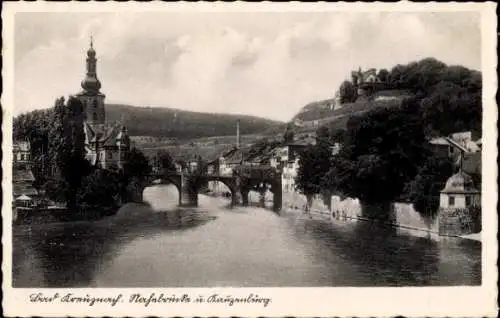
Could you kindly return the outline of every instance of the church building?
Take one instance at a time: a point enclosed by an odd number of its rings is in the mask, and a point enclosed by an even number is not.
[[[130,140],[124,123],[116,122],[107,122],[105,108],[105,95],[100,92],[101,84],[97,77],[96,65],[97,66],[96,52],[93,47],[93,42],[91,38],[90,47],[87,52],[86,67],[86,73],[85,77],[81,83],[82,91],[74,96],[82,102],[84,109],[84,121],[85,143],[86,157],[91,163],[91,164],[104,169],[111,169],[115,170],[122,169],[130,149]]]

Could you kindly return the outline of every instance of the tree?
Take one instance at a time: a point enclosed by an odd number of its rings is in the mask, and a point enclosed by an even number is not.
[[[325,144],[319,144],[309,146],[299,154],[299,168],[297,173],[296,182],[297,189],[307,196],[309,197],[315,194],[319,194],[325,187],[324,180],[324,176],[330,169],[330,164],[331,152],[329,147],[325,147]]]
[[[425,147],[426,139],[420,120],[417,100],[404,104],[401,110],[387,109],[378,109],[371,111],[366,114],[350,120],[344,145],[341,150],[332,171],[328,174],[329,178],[326,182],[329,187],[337,187],[345,194],[357,198],[366,203],[384,203],[391,202],[401,194],[406,183],[413,179],[428,153]]]
[[[357,97],[357,90],[353,83],[352,83],[348,81],[344,81],[340,86],[339,91],[340,99],[341,103],[350,103],[356,101]]]
[[[94,169],[94,171],[82,180],[82,186],[79,192],[79,201],[92,206],[111,207],[117,205],[117,200],[121,193],[120,177],[118,174],[108,170],[102,169]]]
[[[389,78],[389,71],[386,69],[380,69],[377,76],[379,78],[381,82],[386,83],[388,82]]]
[[[447,180],[453,173],[453,162],[448,158],[442,158],[434,156],[429,156],[424,164],[420,168],[414,179],[409,182],[406,188],[406,196],[413,204],[415,208],[420,214],[428,219],[433,219],[438,211],[439,205],[439,200],[440,192],[444,187]]]
[[[55,137],[51,142],[56,151],[56,162],[60,172],[61,181],[65,186],[62,188],[64,192],[67,205],[71,211],[76,211],[77,203],[77,194],[82,182],[82,179],[91,172],[90,163],[85,159],[84,146],[83,115],[82,117],[83,105],[77,98],[71,97],[65,107],[62,103],[56,104],[55,111],[54,133]]]
[[[343,129],[334,129],[334,130],[330,132],[331,138],[333,142],[342,143],[344,142],[346,131]]]
[[[124,166],[124,175],[127,180],[129,180],[132,178],[139,178],[139,179],[148,174],[151,173],[152,168],[148,160],[141,150],[133,147],[128,155],[128,159]]]
[[[320,126],[316,131],[316,145],[321,148],[329,148],[332,144],[332,140],[331,133],[329,128],[325,126]]]
[[[169,152],[168,152],[164,150],[159,150],[155,157],[155,160],[158,166],[164,171],[175,171],[176,167],[174,161]]]

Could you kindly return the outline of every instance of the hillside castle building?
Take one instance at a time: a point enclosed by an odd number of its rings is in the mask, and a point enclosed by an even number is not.
[[[96,52],[93,47],[93,41],[91,37],[90,47],[87,52],[86,65],[86,75],[81,83],[82,91],[74,96],[81,101],[83,106],[85,143],[86,158],[91,164],[104,169],[122,169],[126,161],[127,155],[130,149],[130,139],[126,128],[123,123],[114,123],[106,121],[105,103],[105,95],[100,92],[101,84],[97,76],[96,66],[97,66]]]

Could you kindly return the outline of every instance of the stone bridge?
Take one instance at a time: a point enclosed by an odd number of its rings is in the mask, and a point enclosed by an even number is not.
[[[191,173],[165,172],[155,173],[131,180],[127,188],[127,195],[126,202],[143,202],[143,192],[146,187],[163,184],[172,184],[177,188],[179,195],[179,206],[198,206],[198,194],[205,184],[209,181],[218,181],[226,185],[231,193],[231,206],[239,205],[246,206],[249,204],[249,192],[253,190],[259,192],[262,198],[266,190],[270,190],[273,194],[273,210],[279,212],[282,207],[282,192],[281,175],[275,168],[268,166],[246,166],[242,165],[233,169],[232,175],[224,175],[204,173]]]

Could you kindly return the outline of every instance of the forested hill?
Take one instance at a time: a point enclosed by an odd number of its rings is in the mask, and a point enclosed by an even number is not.
[[[400,105],[403,100],[410,98],[418,99],[419,108],[427,133],[431,135],[447,135],[455,132],[471,130],[481,132],[482,122],[482,76],[480,72],[456,65],[448,65],[433,58],[427,58],[403,65],[396,65],[390,70],[380,70],[378,74],[384,74],[383,79],[369,96],[365,96],[361,99],[357,95],[355,88],[345,89],[354,84],[346,80],[339,88],[339,97],[346,100],[339,109],[334,109],[334,100],[330,99],[311,103],[303,107],[293,120],[301,122],[305,129],[309,127],[307,123],[317,122],[321,125],[344,127],[348,119],[374,109]],[[348,96],[349,90],[353,92],[352,96]]]
[[[225,114],[205,113],[188,111],[169,108],[139,107],[126,105],[106,104],[106,111],[107,120],[112,121],[124,120],[130,135],[143,136],[156,136],[171,137],[181,139],[190,139],[203,137],[232,135],[236,135],[236,121],[240,118],[240,134],[251,134],[261,132],[284,124],[277,121],[251,116]]]

